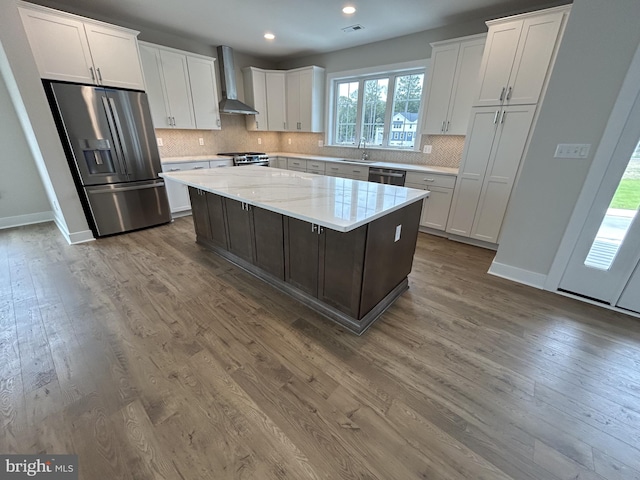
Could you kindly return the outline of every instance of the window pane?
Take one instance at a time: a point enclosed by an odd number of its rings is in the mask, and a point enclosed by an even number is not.
[[[632,155],[603,220],[584,263],[585,266],[603,270],[610,269],[640,206],[640,142]]]
[[[337,89],[338,95],[336,108],[335,141],[336,144],[355,144],[356,138],[356,133],[355,128],[356,122],[358,95],[358,89],[359,83],[357,82],[346,82],[337,84]]]
[[[387,102],[387,94],[389,81],[388,77],[383,79],[368,80],[364,82],[364,97],[362,131],[361,139],[369,145],[382,145],[384,134],[384,125]]]
[[[392,130],[393,135],[390,136],[389,146],[408,148],[414,147],[417,127],[419,110],[423,84],[424,74],[415,74],[411,75],[398,76],[396,80],[393,105]]]

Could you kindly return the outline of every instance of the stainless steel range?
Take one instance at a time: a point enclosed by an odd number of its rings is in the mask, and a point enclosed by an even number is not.
[[[228,156],[232,157],[235,166],[257,165],[258,166],[269,166],[269,157],[263,152],[227,152],[217,154],[223,156]]]

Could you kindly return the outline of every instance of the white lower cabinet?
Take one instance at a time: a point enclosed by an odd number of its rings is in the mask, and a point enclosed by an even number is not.
[[[523,156],[535,112],[536,105],[524,105],[520,106],[473,108],[463,156],[455,187],[453,199],[446,232],[491,243],[497,243],[502,224],[521,159]]]
[[[170,207],[172,214],[176,214],[182,212],[188,214],[191,208],[190,199],[187,186],[173,181],[169,180],[165,181]],[[212,161],[189,162],[165,163],[162,166],[162,172],[172,172],[213,168],[227,167],[232,165],[232,160],[210,160]]]
[[[430,191],[430,196],[423,201],[423,206],[420,225],[426,227],[437,230],[445,230],[448,218],[453,195],[453,188],[456,180],[455,176],[429,173],[415,172],[408,172],[405,183],[406,187],[426,190]]]
[[[287,158],[287,169],[290,170],[304,172],[308,171],[307,170],[307,160],[303,159],[293,158]]]
[[[313,160],[308,160],[307,163],[307,173],[319,174],[320,175],[325,175],[325,172],[326,162]]]
[[[368,175],[369,167],[361,165],[356,165],[347,163],[333,162],[327,162],[325,168],[325,175],[352,179],[366,181],[368,180]]]

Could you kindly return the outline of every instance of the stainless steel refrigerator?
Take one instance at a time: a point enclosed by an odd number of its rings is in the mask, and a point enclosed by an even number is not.
[[[53,82],[49,82],[45,85],[63,144],[90,225],[95,235],[104,236],[171,222],[171,215],[164,181],[158,175],[162,170],[146,94],[142,92],[100,87]]]

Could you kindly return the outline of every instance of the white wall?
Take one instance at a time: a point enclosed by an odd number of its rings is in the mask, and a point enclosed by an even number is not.
[[[4,228],[53,219],[53,213],[48,201],[46,193],[11,100],[4,79],[0,76],[0,112],[1,119],[0,138],[1,164],[3,173],[0,177],[0,228]]]
[[[494,263],[544,276],[548,273],[572,212],[624,78],[640,40],[638,21],[640,17],[640,2],[636,0],[616,0],[612,2],[597,0],[575,0],[549,83],[548,88],[523,166],[521,176],[513,194],[503,228],[500,244]],[[553,158],[557,143],[583,143],[592,145],[590,158],[583,160]]]
[[[0,73],[3,77],[26,139],[54,213],[54,219],[62,232],[70,242],[81,241],[93,238],[87,224],[53,119],[16,5],[14,0],[0,1]]]

